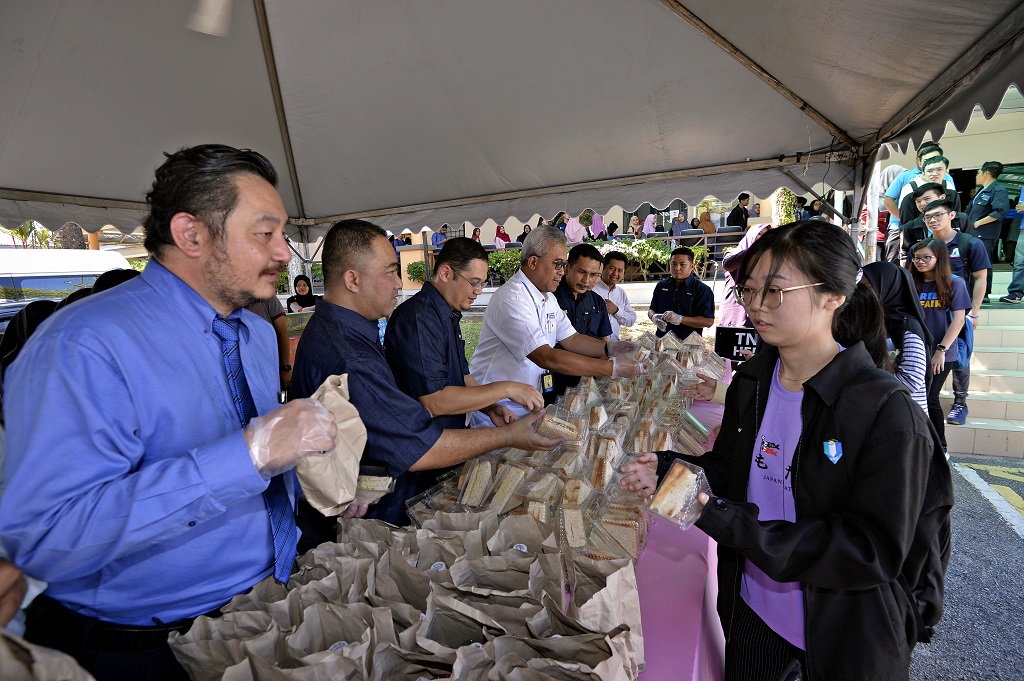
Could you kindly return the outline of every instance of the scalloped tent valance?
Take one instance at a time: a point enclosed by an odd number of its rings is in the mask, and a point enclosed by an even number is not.
[[[141,202],[164,151],[214,141],[256,149],[269,156],[281,174],[280,191],[304,238],[316,237],[317,225],[344,216],[366,216],[387,226],[479,222],[486,218],[672,201],[696,202],[710,194],[729,201],[743,190],[763,197],[781,185],[800,190],[796,179],[846,188],[864,186],[864,166],[881,144],[940,134],[948,119],[963,125],[976,103],[992,112],[1008,86],[1024,73],[1024,4],[1017,0],[976,0],[968,4],[909,0],[898,3],[815,0],[769,3],[752,0],[525,0],[513,3],[328,0],[234,1],[227,37],[203,35],[186,29],[191,3],[145,3],[111,0],[84,3],[38,0],[0,8],[0,93],[0,224],[16,224],[30,218],[58,226],[71,219],[91,230],[109,223],[126,230],[139,224],[146,208]],[[943,40],[912,40],[927,18],[927,33]]]

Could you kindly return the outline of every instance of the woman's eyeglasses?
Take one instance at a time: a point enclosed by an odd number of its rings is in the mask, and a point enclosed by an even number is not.
[[[918,256],[912,258],[912,262],[916,264],[924,264],[929,262],[935,258],[935,256]]]
[[[761,306],[770,309],[776,309],[783,303],[783,293],[823,285],[823,282],[781,288],[772,286],[759,288],[755,288],[739,285],[733,287],[733,293],[739,303],[748,308],[760,294]]]

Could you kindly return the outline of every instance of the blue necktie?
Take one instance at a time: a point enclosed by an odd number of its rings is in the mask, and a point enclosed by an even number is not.
[[[269,511],[274,549],[274,578],[285,584],[291,575],[296,553],[297,533],[296,523],[282,474],[273,477],[264,493],[264,501]],[[241,363],[238,329],[239,320],[230,320],[219,316],[214,319],[213,330],[221,341],[222,357],[234,405],[244,429],[256,414],[256,409]]]

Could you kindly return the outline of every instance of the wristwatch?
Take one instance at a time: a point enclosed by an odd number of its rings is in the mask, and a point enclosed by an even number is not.
[[[285,364],[286,365],[281,365],[280,370],[282,372],[288,372],[292,371],[293,367],[291,365]]]
[[[948,350],[946,346],[941,344],[937,344],[936,347],[937,350],[940,350],[944,352]]]

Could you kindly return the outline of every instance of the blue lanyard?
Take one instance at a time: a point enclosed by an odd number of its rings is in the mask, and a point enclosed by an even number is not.
[[[531,292],[525,282],[521,282],[535,308],[537,312],[538,317],[538,321],[543,329],[544,323],[541,311],[536,301],[533,297]]]

